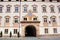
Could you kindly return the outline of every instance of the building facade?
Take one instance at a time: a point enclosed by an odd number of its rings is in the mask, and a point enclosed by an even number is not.
[[[60,35],[60,0],[0,0],[0,36],[6,37],[10,37],[8,36],[13,37],[17,37],[18,35],[22,37],[31,36],[37,36],[35,37],[44,36],[55,36],[53,35],[58,36]]]

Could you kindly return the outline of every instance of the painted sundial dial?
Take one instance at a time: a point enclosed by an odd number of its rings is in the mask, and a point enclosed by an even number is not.
[[[30,12],[29,11],[28,16],[32,16],[32,12]]]

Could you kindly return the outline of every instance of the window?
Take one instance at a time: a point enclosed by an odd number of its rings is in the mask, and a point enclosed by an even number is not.
[[[2,7],[0,7],[0,13],[2,13]]]
[[[55,28],[53,29],[54,33],[57,33],[57,28]]]
[[[10,1],[12,0],[7,0]]]
[[[28,0],[23,0],[26,1]]]
[[[18,1],[20,0],[15,0]]]
[[[3,33],[8,34],[8,29],[5,29],[5,32]]]
[[[57,2],[60,2],[60,0],[57,0]]]
[[[0,0],[0,1],[4,1],[2,0]]]
[[[51,2],[52,2],[52,0],[48,0]]]
[[[46,13],[46,7],[42,7],[44,13],[45,11]]]
[[[36,12],[37,11],[35,6],[34,8],[33,6],[33,12]]]
[[[33,18],[33,20],[37,20],[37,18]]]
[[[27,6],[24,7],[24,12],[27,12]]]
[[[50,8],[52,13],[54,13],[54,7],[52,5]]]
[[[45,33],[48,33],[48,28],[45,28]]]
[[[9,18],[6,18],[6,23],[9,23]]]
[[[53,2],[57,2],[57,0],[53,0]]]
[[[0,19],[0,24],[1,22],[1,17]]]
[[[7,7],[7,12],[10,12],[10,7]]]
[[[24,18],[24,20],[27,20],[27,18]]]
[[[18,12],[18,7],[15,7],[15,12]]]
[[[60,7],[58,7],[59,12],[60,14]]]
[[[17,23],[18,23],[18,18],[15,18],[14,22]]]
[[[14,34],[17,34],[17,29],[14,29]]]
[[[44,22],[47,22],[47,18],[44,18]]]
[[[37,0],[32,0],[35,1]]]
[[[45,0],[42,0],[43,3]]]
[[[54,18],[52,18],[52,22],[56,22],[56,19]]]

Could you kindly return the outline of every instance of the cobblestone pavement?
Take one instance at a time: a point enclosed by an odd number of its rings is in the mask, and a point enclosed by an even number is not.
[[[60,37],[18,37],[20,38],[16,37],[10,37],[12,38],[8,37],[1,37],[0,40],[60,40]]]

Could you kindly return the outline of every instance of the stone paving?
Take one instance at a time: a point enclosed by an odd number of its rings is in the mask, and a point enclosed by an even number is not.
[[[12,38],[8,37],[1,37],[0,40],[60,40],[60,37],[18,37],[20,38],[16,37],[10,37]]]

